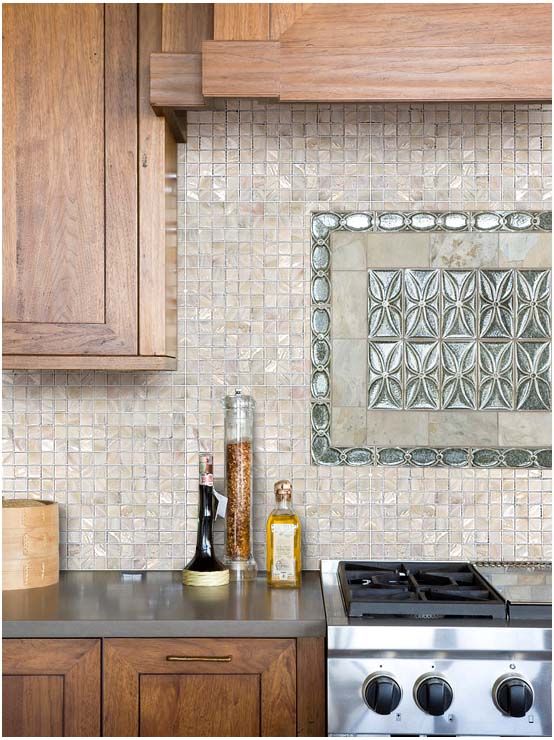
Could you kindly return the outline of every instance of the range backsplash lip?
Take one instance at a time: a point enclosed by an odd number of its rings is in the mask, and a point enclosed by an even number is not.
[[[537,447],[431,446],[395,447],[377,446],[335,447],[330,443],[331,409],[329,370],[331,357],[329,338],[331,328],[330,281],[331,265],[330,234],[335,231],[395,233],[405,231],[422,233],[437,232],[500,232],[515,233],[552,231],[552,212],[532,210],[488,211],[469,211],[464,209],[449,211],[424,210],[410,211],[318,211],[311,213],[311,312],[311,441],[310,448],[312,463],[316,465],[357,467],[370,466],[396,467],[400,466],[417,467],[548,469],[552,467],[552,447]]]

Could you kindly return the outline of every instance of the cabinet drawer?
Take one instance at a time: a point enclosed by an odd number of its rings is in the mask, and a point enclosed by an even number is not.
[[[124,638],[104,640],[104,734],[110,736],[296,736],[296,641],[292,639],[245,639],[209,638],[135,639]]]

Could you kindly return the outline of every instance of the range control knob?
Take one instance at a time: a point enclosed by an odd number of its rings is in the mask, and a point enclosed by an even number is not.
[[[374,674],[366,680],[363,690],[364,697],[367,704],[372,710],[381,715],[387,715],[392,713],[398,706],[400,702],[402,693],[399,684],[395,681],[393,677],[387,674]]]
[[[514,675],[507,675],[498,679],[493,690],[493,697],[496,705],[504,714],[513,717],[524,717],[533,705],[533,691],[531,687],[522,677]]]
[[[449,708],[453,699],[453,692],[451,686],[443,677],[433,675],[422,676],[416,683],[414,692],[416,702],[423,711],[433,716],[442,716]]]

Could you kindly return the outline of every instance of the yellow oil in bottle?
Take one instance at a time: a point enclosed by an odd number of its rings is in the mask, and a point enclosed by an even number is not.
[[[300,586],[301,576],[301,526],[299,517],[293,510],[291,505],[292,487],[290,481],[279,481],[275,486],[276,506],[268,517],[266,528],[267,560],[267,581],[270,586],[276,588],[296,588]]]

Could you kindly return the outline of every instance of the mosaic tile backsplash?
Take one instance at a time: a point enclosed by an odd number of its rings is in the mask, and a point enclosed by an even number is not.
[[[549,105],[289,105],[228,101],[215,110],[189,113],[187,147],[180,147],[179,368],[176,373],[8,372],[4,374],[4,495],[52,498],[61,503],[62,566],[69,569],[112,568],[181,568],[195,547],[197,498],[197,451],[214,450],[216,483],[223,471],[223,396],[237,386],[256,397],[255,468],[255,554],[261,566],[264,561],[264,523],[273,502],[273,481],[290,476],[294,485],[293,503],[302,518],[304,567],[315,568],[324,557],[461,559],[541,559],[550,557],[551,470],[317,467],[310,462],[310,216],[313,211],[428,210],[544,210],[550,207],[551,130]]]

